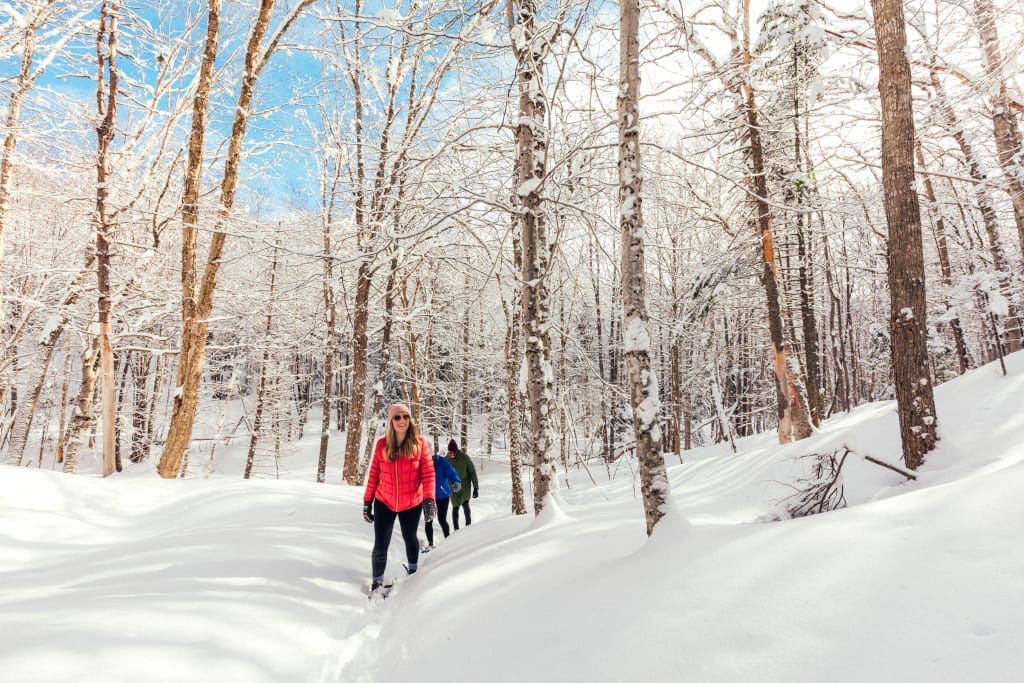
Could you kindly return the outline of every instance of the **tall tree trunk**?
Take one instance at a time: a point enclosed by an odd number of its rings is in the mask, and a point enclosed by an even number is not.
[[[621,267],[624,319],[624,354],[631,395],[634,428],[647,534],[651,536],[657,523],[666,513],[669,491],[667,473],[661,446],[662,437],[658,380],[651,363],[651,341],[646,310],[645,281],[644,228],[642,212],[642,174],[640,158],[639,65],[639,0],[620,0],[620,74],[618,99],[618,147],[619,218],[622,242]]]
[[[778,405],[778,441],[783,443],[808,437],[812,433],[805,398],[791,368],[783,330],[782,309],[770,211],[759,115],[753,88],[748,78],[742,85],[746,134],[748,143],[751,167],[752,202],[755,210],[755,224],[759,233],[762,252],[762,283],[766,290],[768,318]],[[749,27],[750,0],[743,0],[743,40],[742,55],[745,73],[749,73],[751,62]]]
[[[283,36],[302,12],[313,0],[301,0],[290,9],[287,16],[264,46],[263,39],[269,27],[271,14],[276,0],[261,0],[258,14],[247,41],[240,92],[236,103],[220,189],[220,201],[200,287],[196,289],[196,253],[200,176],[209,96],[217,53],[221,0],[208,0],[208,26],[195,101],[182,205],[182,303],[183,325],[174,405],[166,445],[157,470],[163,478],[174,478],[177,474],[190,440],[198,404],[206,350],[208,327],[226,236],[227,223],[230,217],[238,184],[238,173],[250,110],[258,77]]]
[[[323,370],[324,374],[321,424],[316,482],[325,484],[326,478],[331,417],[334,393],[335,379],[334,359],[337,352],[337,305],[335,293],[333,247],[332,234],[334,223],[335,197],[340,177],[340,164],[328,162],[327,167],[331,174],[330,182],[325,183],[322,201],[323,221],[323,233],[322,237],[324,274],[323,281],[323,299],[326,322],[324,360]]]
[[[355,62],[350,65],[349,72],[353,88],[356,182],[354,213],[360,257],[352,322],[352,361],[345,455],[343,465],[343,478],[346,483],[357,486],[360,482],[360,452],[366,400],[369,303],[374,268],[373,263],[376,238],[379,231],[366,185],[366,171],[364,129],[363,75],[360,28],[357,20],[353,42]],[[381,155],[378,159],[378,177],[383,173],[384,155],[387,150],[387,133],[383,133],[380,148]],[[355,0],[354,14],[357,18],[362,13],[362,0]]]
[[[924,263],[918,198],[914,186],[914,126],[911,91],[911,73],[906,50],[906,36],[902,4],[897,0],[872,0],[879,66],[879,86],[882,114],[882,166],[885,207],[888,226],[888,275],[890,290],[890,330],[894,379],[904,460],[908,468],[915,469],[923,463],[924,456],[935,447],[937,424],[932,380],[929,376],[926,342],[927,330]]]
[[[551,416],[552,412],[552,374],[549,332],[550,304],[547,280],[551,248],[547,241],[542,189],[546,174],[547,135],[546,128],[546,106],[542,81],[544,61],[549,49],[548,41],[555,32],[552,25],[539,31],[536,19],[537,8],[534,0],[509,0],[508,21],[516,63],[519,92],[519,118],[515,130],[516,156],[513,177],[513,226],[522,235],[522,303],[528,395],[530,407],[533,466],[534,512],[539,515],[547,504],[551,491],[551,480],[555,473],[552,452]]]
[[[672,407],[672,423],[670,437],[670,448],[682,461],[682,434],[685,428],[684,423],[688,416],[683,404],[682,351],[683,341],[680,334],[673,330],[670,342],[669,354],[670,374],[671,380],[670,384]],[[680,293],[678,289],[679,284],[677,274],[681,273],[681,265],[679,261],[679,251],[676,247],[671,250],[671,272],[672,320],[679,320],[682,316]]]
[[[422,423],[422,415],[418,345],[420,335],[415,332],[412,317],[406,314],[404,323],[408,358],[407,363],[408,374],[407,391],[411,405],[416,412],[415,418],[418,424]],[[408,313],[416,298],[416,289],[413,290],[413,296],[410,296],[408,279],[403,279],[401,290],[401,299],[404,310]]]
[[[96,186],[96,249],[99,341],[102,375],[101,385],[103,442],[103,457],[102,474],[105,478],[115,471],[116,408],[114,387],[115,377],[111,337],[110,238],[113,227],[108,212],[111,176],[110,146],[115,133],[118,74],[116,65],[117,47],[117,24],[120,8],[118,0],[102,2],[96,41],[96,51],[98,64],[96,101],[99,124],[96,129],[97,139]]]
[[[182,288],[182,331],[171,423],[163,452],[158,465],[158,473],[165,478],[176,478],[190,438],[198,397],[186,392],[189,384],[195,384],[197,395],[202,358],[195,358],[193,350],[201,335],[205,350],[205,320],[199,321],[196,295],[198,226],[201,177],[210,93],[213,81],[213,72],[218,50],[221,0],[208,0],[207,29],[196,92],[193,102],[192,119],[181,209],[182,215],[181,274]]]
[[[71,349],[71,340],[69,334],[65,349],[65,359],[62,373],[61,392],[59,402],[59,417],[56,452],[55,459],[55,465],[64,463],[64,443],[66,430],[67,416],[67,404],[69,392],[71,365],[72,356]]]
[[[520,372],[522,365],[522,336],[520,294],[519,288],[513,288],[511,306],[504,304],[507,326],[504,349],[505,355],[506,387],[508,407],[508,447],[511,484],[512,510],[515,515],[526,514],[527,510],[524,497],[522,478],[522,465],[523,461],[521,431],[523,416],[522,396],[519,389]],[[513,232],[514,272],[521,272],[521,255],[519,238]]]
[[[565,299],[563,294],[559,293],[557,297],[559,304],[559,338],[558,381],[560,389],[556,396],[556,402],[558,406],[558,425],[559,443],[558,458],[563,466],[563,471],[567,473],[569,465],[568,458],[567,437],[569,433],[569,420],[564,391],[568,385],[567,350],[568,335],[566,334]]]
[[[826,287],[830,301],[828,329],[833,375],[833,395],[831,404],[824,417],[830,417],[837,403],[842,411],[850,410],[850,380],[846,365],[845,334],[843,313],[838,281],[839,277],[838,273],[834,273],[828,237],[823,240],[824,270],[826,281]]]
[[[1007,191],[1010,196],[1022,255],[1024,255],[1024,146],[1016,117],[1010,105],[1010,99],[1003,71],[1003,63],[996,24],[996,14],[991,0],[974,0],[974,20],[982,42],[986,72],[994,88],[991,98],[993,129],[998,159],[1005,176]]]
[[[805,116],[801,109],[801,102],[806,93],[807,84],[801,75],[800,62],[800,49],[793,51],[793,77],[798,86],[793,97],[793,124],[794,158],[799,177],[794,189],[796,209],[795,220],[798,260],[798,275],[799,301],[801,316],[807,402],[810,421],[816,427],[821,425],[823,406],[820,355],[815,306],[813,271],[811,260],[814,249],[807,244],[813,240],[810,221],[806,219],[808,169],[810,165],[801,125],[805,123]]]
[[[385,388],[383,384],[389,371],[391,339],[392,334],[395,290],[398,266],[398,257],[397,253],[391,257],[384,295],[384,312],[381,339],[381,348],[377,372],[377,381],[373,390],[371,414],[375,420],[384,412],[384,394]],[[360,480],[371,460],[374,445],[378,434],[373,430],[368,430],[362,459],[359,464]]]
[[[469,400],[470,356],[470,330],[469,307],[468,302],[464,312],[463,321],[462,350],[463,354],[462,363],[462,376],[460,385],[460,443],[464,449],[468,447]],[[469,282],[467,276],[465,284],[468,290]]]
[[[93,427],[95,420],[93,409],[99,359],[99,343],[97,337],[92,337],[88,346],[83,349],[81,356],[81,377],[79,390],[65,438],[63,472],[72,474],[77,473],[82,442],[87,432]]]
[[[603,309],[601,305],[599,266],[595,257],[593,240],[588,245],[588,261],[590,269],[590,279],[592,283],[594,298],[595,332],[595,350],[599,376],[601,383],[600,396],[599,400],[602,458],[606,463],[613,460],[609,438],[611,403],[608,397],[611,381],[606,375],[605,348],[603,326]]]
[[[350,485],[359,485],[359,457],[365,406],[365,397],[367,378],[366,358],[368,346],[368,338],[367,334],[369,298],[372,278],[372,271],[368,259],[372,257],[365,253],[358,267],[353,319],[352,356],[352,366],[349,398],[346,446],[343,467],[343,480]]]
[[[674,338],[669,349],[670,363],[672,410],[672,425],[670,443],[672,452],[681,458],[681,453],[684,449],[682,435],[686,427],[687,412],[684,406],[684,393],[682,385],[681,348],[682,339]]]
[[[820,357],[813,291],[814,287],[810,262],[810,256],[813,251],[807,244],[809,237],[803,211],[805,204],[803,190],[798,190],[796,194],[797,200],[796,232],[798,260],[798,290],[801,319],[801,331],[803,339],[803,350],[805,370],[807,403],[809,411],[809,419],[814,426],[820,426],[822,415],[822,406]]]

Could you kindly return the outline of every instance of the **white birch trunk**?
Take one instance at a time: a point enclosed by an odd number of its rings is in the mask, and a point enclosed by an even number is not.
[[[619,159],[618,163],[621,236],[622,240],[621,269],[624,316],[623,351],[630,389],[637,457],[639,466],[647,534],[651,535],[660,519],[665,516],[669,493],[668,479],[661,446],[662,437],[658,381],[651,362],[651,342],[646,309],[645,258],[645,238],[642,211],[642,173],[640,160],[639,75],[639,0],[620,0],[620,74],[618,102]]]
[[[515,129],[516,157],[513,175],[513,224],[521,235],[522,257],[522,303],[528,398],[530,405],[532,450],[534,471],[533,489],[535,514],[540,514],[548,503],[555,469],[552,457],[551,421],[553,372],[550,357],[550,304],[547,280],[551,246],[547,240],[542,190],[546,172],[547,137],[546,126],[546,104],[542,80],[544,60],[548,51],[547,42],[558,26],[552,24],[540,31],[536,22],[536,3],[532,0],[524,0],[508,4],[510,34],[516,63],[519,92],[519,119]]]
[[[96,237],[99,346],[102,373],[101,390],[101,405],[103,436],[102,461],[102,475],[106,477],[115,472],[116,406],[114,386],[115,382],[111,329],[110,246],[112,227],[108,213],[111,175],[110,147],[115,134],[118,79],[116,64],[117,48],[117,20],[120,8],[117,0],[102,3],[96,42],[97,62],[97,115],[100,121],[97,127],[96,196]]]

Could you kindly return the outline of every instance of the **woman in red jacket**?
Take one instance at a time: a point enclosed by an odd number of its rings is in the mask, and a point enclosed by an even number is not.
[[[387,561],[388,550],[397,516],[405,544],[407,559],[407,571],[410,575],[416,571],[419,554],[419,542],[417,536],[421,507],[426,521],[431,522],[436,514],[435,491],[435,475],[430,448],[413,421],[408,406],[397,402],[389,407],[386,435],[376,442],[364,495],[364,520],[374,525],[375,540],[372,555],[372,591],[382,584]]]

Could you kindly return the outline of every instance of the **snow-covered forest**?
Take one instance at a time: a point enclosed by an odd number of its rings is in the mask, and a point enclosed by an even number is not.
[[[323,406],[320,474],[339,469],[356,484],[388,402],[408,400],[435,443],[479,425],[475,453],[505,449],[526,464],[611,461],[640,449],[672,454],[777,428],[784,442],[865,401],[897,396],[901,383],[892,363],[894,321],[891,294],[906,288],[925,296],[913,318],[927,352],[909,372],[937,384],[1019,348],[1024,205],[1020,133],[1024,7],[1009,0],[902,2],[906,50],[892,51],[908,65],[923,281],[892,285],[908,269],[894,258],[885,198],[878,57],[886,52],[874,29],[883,9],[850,2],[640,2],[635,56],[624,58],[626,5],[602,2],[423,1],[417,2],[34,2],[0,8],[0,73],[6,124],[0,180],[3,316],[1,445],[6,463],[76,472],[85,458],[105,457],[104,471],[155,461],[163,477],[201,476],[215,467],[218,447],[249,441],[249,476],[274,476],[316,406]],[[637,426],[656,424],[656,442],[637,439]]]
[[[990,474],[1017,470],[1024,283],[1024,4],[1015,0],[142,0],[30,0],[0,3],[0,464],[0,564],[16,570],[0,582],[1,631],[21,634],[0,647],[0,680],[84,680],[79,665],[105,663],[94,680],[139,680],[149,661],[145,646],[121,658],[88,635],[89,600],[114,595],[111,570],[155,602],[108,607],[130,633],[165,645],[167,680],[406,680],[433,650],[461,656],[445,633],[475,642],[476,675],[495,681],[530,678],[514,648],[494,653],[488,636],[513,642],[525,632],[554,679],[822,680],[828,667],[798,670],[800,658],[846,639],[875,652],[895,645],[857,636],[879,610],[900,627],[933,628],[947,653],[964,637],[978,640],[952,660],[911,639],[904,656],[871,663],[837,652],[838,666],[865,667],[847,680],[1011,680],[1021,661],[1003,639],[1021,628],[1019,596],[961,623],[958,616],[1020,591],[1021,552],[994,531],[977,542],[983,582],[958,571],[906,588],[945,560],[976,562],[966,530],[893,558],[876,575],[902,593],[885,611],[866,577],[834,557],[835,593],[809,568],[844,525],[823,513],[863,503],[848,530],[871,551],[875,526],[905,515],[904,534],[919,540],[931,514],[954,526],[951,490],[963,490],[978,520],[995,520],[982,500],[1012,501]],[[434,617],[444,598],[467,598],[424,572],[376,612],[360,595],[370,547],[356,504],[389,404],[404,402],[437,452],[453,438],[479,463],[485,492],[473,525],[426,563],[483,589],[543,584],[547,562],[564,587],[469,605],[512,614],[510,625],[473,632],[451,620],[413,649],[375,643],[385,625],[408,639],[422,627],[390,617],[394,604]],[[310,581],[302,608],[255,608],[249,615],[313,639],[284,652],[281,636],[255,648],[251,628],[186,665],[172,653],[197,641],[159,638],[146,615],[174,597],[156,585],[168,577],[199,598],[181,619],[200,619],[199,637],[223,638],[219,586],[258,603],[241,585],[295,586],[297,572]],[[781,652],[767,623],[793,603],[709,603],[723,566],[739,596],[761,601],[785,575],[790,599],[864,601],[813,630],[821,611],[790,612],[794,637]],[[553,623],[589,639],[585,666],[568,669],[551,634],[532,622],[553,600],[574,618]],[[290,518],[305,565],[276,564],[253,549],[289,545],[268,532],[239,529]],[[675,614],[690,611],[692,677],[658,653],[682,640]],[[764,580],[719,546],[731,538],[778,561]],[[144,533],[174,518],[167,540],[191,555],[217,548],[208,563],[183,564]],[[582,576],[581,587],[614,596],[606,618],[582,623],[593,598],[566,588]],[[633,627],[630,666],[610,664],[619,627]],[[721,610],[752,625],[717,630],[696,617]],[[950,620],[931,603],[973,581]],[[597,579],[586,538],[610,554]],[[497,654],[505,669],[486,675],[482,652]],[[645,622],[630,609],[668,601]],[[73,549],[72,530],[104,556]],[[767,543],[805,561],[796,572]],[[127,563],[110,570],[103,559],[123,553]],[[909,656],[932,657],[930,676]],[[677,566],[694,584],[670,582]],[[49,653],[39,639],[75,650]]]

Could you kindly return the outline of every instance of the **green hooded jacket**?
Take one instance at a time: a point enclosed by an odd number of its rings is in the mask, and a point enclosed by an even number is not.
[[[459,506],[468,501],[471,497],[472,491],[477,490],[479,486],[476,470],[474,464],[464,451],[458,450],[454,458],[449,458],[449,461],[456,471],[462,484],[461,489],[457,492],[453,492],[450,498],[452,506]]]

